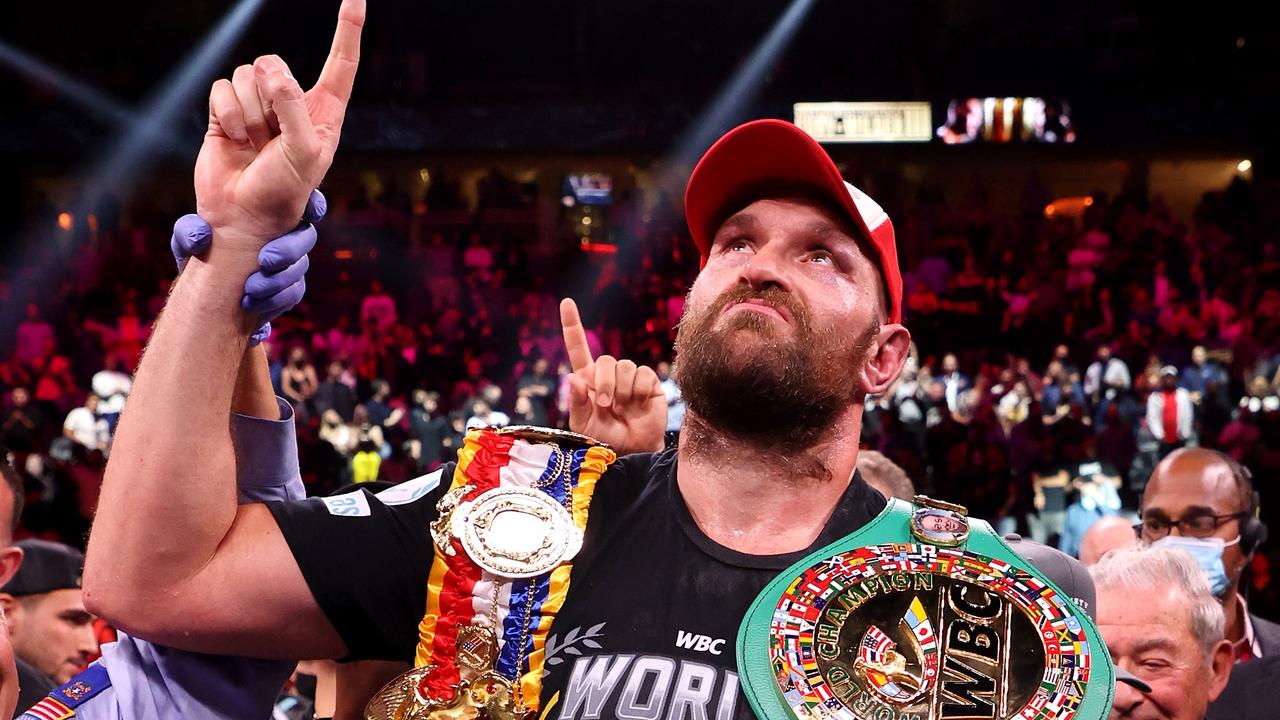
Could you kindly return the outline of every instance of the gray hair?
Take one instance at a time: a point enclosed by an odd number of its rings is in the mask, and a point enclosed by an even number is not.
[[[1097,588],[1144,590],[1175,588],[1185,597],[1190,614],[1191,628],[1205,655],[1210,657],[1215,646],[1225,638],[1225,617],[1221,605],[1211,593],[1207,578],[1197,561],[1185,550],[1138,545],[1130,545],[1110,551],[1096,564],[1088,569]]]

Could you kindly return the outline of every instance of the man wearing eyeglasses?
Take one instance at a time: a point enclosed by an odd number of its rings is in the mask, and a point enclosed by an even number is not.
[[[1280,654],[1280,625],[1252,615],[1239,591],[1241,574],[1253,553],[1266,538],[1266,527],[1256,517],[1257,499],[1248,470],[1224,454],[1203,448],[1188,448],[1174,451],[1157,465],[1144,492],[1140,524],[1134,527],[1143,541],[1156,545],[1176,547],[1190,553],[1206,572],[1213,592],[1223,606],[1226,619],[1226,638],[1233,643],[1236,662]]]

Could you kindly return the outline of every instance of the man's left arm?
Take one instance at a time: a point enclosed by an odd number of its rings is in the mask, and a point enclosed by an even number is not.
[[[364,0],[343,0],[331,53],[316,86],[305,94],[279,57],[267,56],[237,70],[234,83],[222,79],[211,89],[209,126],[196,168],[197,208],[214,229],[214,246],[207,257],[185,269],[170,295],[139,369],[133,393],[119,426],[86,559],[84,586],[85,603],[118,625],[163,642],[206,652],[333,656],[345,652],[340,639],[319,608],[276,522],[262,504],[237,505],[234,454],[227,425],[237,371],[253,324],[239,305],[246,276],[256,269],[264,242],[297,224],[309,193],[331,164],[357,67]],[[280,134],[242,108],[236,86],[255,90],[251,111],[275,110]],[[203,380],[194,386],[185,381],[194,370]]]
[[[94,699],[76,710],[88,720],[144,717],[150,707],[167,707],[184,717],[204,717],[210,720],[234,720],[247,717],[266,717],[296,663],[290,660],[271,660],[186,652],[121,635],[117,643],[104,649],[102,664],[115,686],[133,687],[132,691]],[[298,470],[296,436],[291,407],[274,395],[265,350],[257,343],[242,356],[233,394],[230,421],[231,438],[236,460],[238,500],[242,503],[302,498],[305,493]],[[245,296],[245,302],[264,307],[264,317],[274,317],[292,307],[301,298],[294,285],[302,280],[262,267],[258,297]],[[206,248],[200,243],[191,243],[192,238],[208,237],[207,226],[198,216],[187,216],[175,228],[173,249],[180,268],[187,258]],[[299,232],[315,234],[310,224],[268,244],[289,268],[303,261],[315,238],[297,238]],[[319,213],[311,213],[306,219],[317,222],[323,214],[322,204]],[[263,339],[270,333],[269,323],[256,334]]]

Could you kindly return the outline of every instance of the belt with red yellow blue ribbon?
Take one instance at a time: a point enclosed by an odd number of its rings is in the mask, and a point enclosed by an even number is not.
[[[410,720],[448,718],[527,718],[538,710],[546,637],[568,591],[573,557],[580,547],[596,482],[617,456],[611,449],[585,436],[553,430],[521,427],[477,430],[469,433],[459,454],[449,490],[437,504],[438,516],[430,529],[437,548],[429,575],[426,613],[420,624],[415,668],[384,687],[367,706],[365,715],[368,720]]]

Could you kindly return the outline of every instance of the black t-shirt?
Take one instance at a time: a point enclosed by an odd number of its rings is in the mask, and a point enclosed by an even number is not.
[[[864,526],[884,508],[885,500],[856,474],[818,539],[805,551],[773,556],[751,556],[725,548],[704,535],[694,522],[676,484],[676,451],[671,448],[660,453],[626,456],[613,465],[597,483],[582,551],[575,558],[568,597],[550,629],[541,702],[548,718],[752,718],[751,710],[739,691],[734,646],[739,626],[754,597],[782,570],[805,555]],[[426,584],[433,551],[428,524],[435,516],[435,503],[451,483],[452,464],[433,474],[395,487],[377,496],[362,490],[344,496],[270,505],[315,597],[348,646],[351,658],[412,659],[426,599]]]

